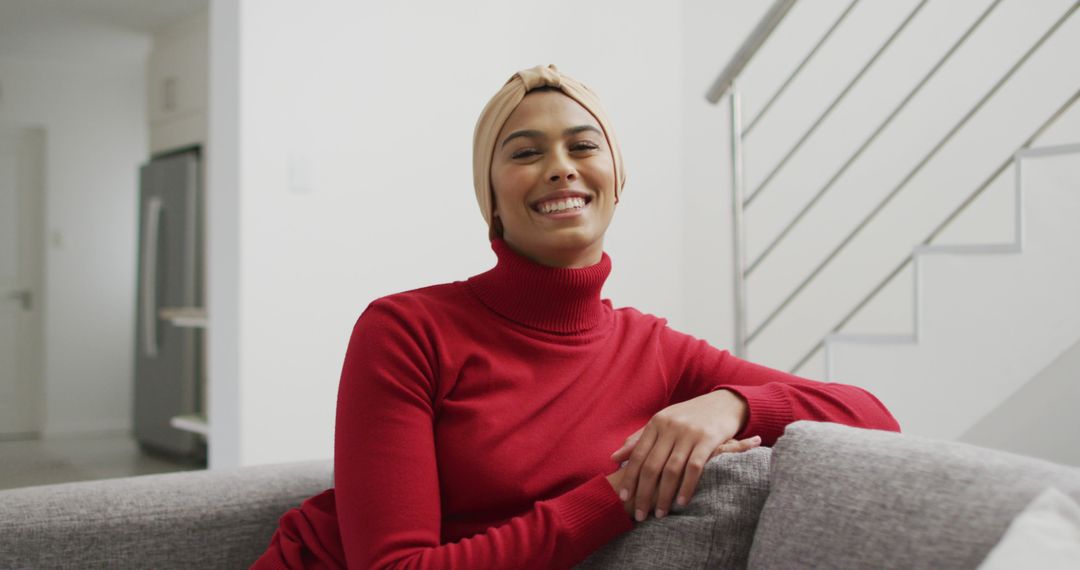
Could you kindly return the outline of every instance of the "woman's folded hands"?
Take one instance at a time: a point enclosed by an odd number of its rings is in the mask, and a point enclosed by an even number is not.
[[[709,393],[665,408],[652,417],[648,423],[626,439],[623,445],[612,456],[612,460],[623,465],[606,478],[624,502],[625,510],[640,522],[652,511],[658,519],[670,512],[672,501],[684,507],[693,495],[707,462],[721,453],[744,452],[761,444],[758,436],[737,440],[733,438],[744,428],[748,412],[746,402],[731,390],[719,389]]]

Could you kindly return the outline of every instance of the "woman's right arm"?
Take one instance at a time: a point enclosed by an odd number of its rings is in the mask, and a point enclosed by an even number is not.
[[[376,301],[357,321],[346,355],[338,396],[335,436],[335,490],[338,521],[348,567],[361,568],[399,567],[404,568],[556,568],[573,566],[618,535],[634,527],[604,473],[551,500],[536,502],[531,510],[487,531],[451,544],[440,544],[441,508],[434,431],[437,371],[429,339],[406,313],[386,301]]]

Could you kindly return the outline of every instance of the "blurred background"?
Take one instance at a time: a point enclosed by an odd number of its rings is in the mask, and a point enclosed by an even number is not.
[[[607,107],[623,149],[629,179],[605,245],[615,264],[603,296],[668,319],[672,326],[750,360],[811,378],[865,386],[892,409],[907,433],[966,441],[1080,466],[1080,227],[1080,65],[1080,18],[1075,0],[868,0],[505,2],[376,2],[255,0],[0,0],[0,488],[134,474],[330,458],[339,371],[353,323],[368,303],[381,295],[475,275],[494,263],[471,187],[471,135],[476,118],[489,97],[518,69],[551,63],[595,89]]]

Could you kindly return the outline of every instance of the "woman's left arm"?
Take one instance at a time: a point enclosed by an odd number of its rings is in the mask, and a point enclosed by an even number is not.
[[[850,385],[814,381],[740,359],[703,341],[664,326],[658,337],[664,369],[670,371],[670,405],[659,412],[644,426],[628,438],[612,457],[614,461],[628,460],[621,486],[639,521],[653,509],[660,518],[669,511],[672,501],[678,497],[681,505],[690,499],[707,461],[721,452],[746,450],[759,444],[772,445],[790,422],[801,420],[827,421],[856,427],[899,431],[899,425],[882,403],[866,390]]]

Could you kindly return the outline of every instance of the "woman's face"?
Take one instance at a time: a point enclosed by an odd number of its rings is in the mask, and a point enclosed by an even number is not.
[[[541,264],[558,267],[583,267],[600,262],[603,249],[603,236],[611,220],[615,206],[615,171],[612,155],[600,125],[591,114],[575,101],[558,91],[540,91],[527,94],[508,119],[497,136],[491,170],[496,216],[503,229],[502,238],[517,252]]]

